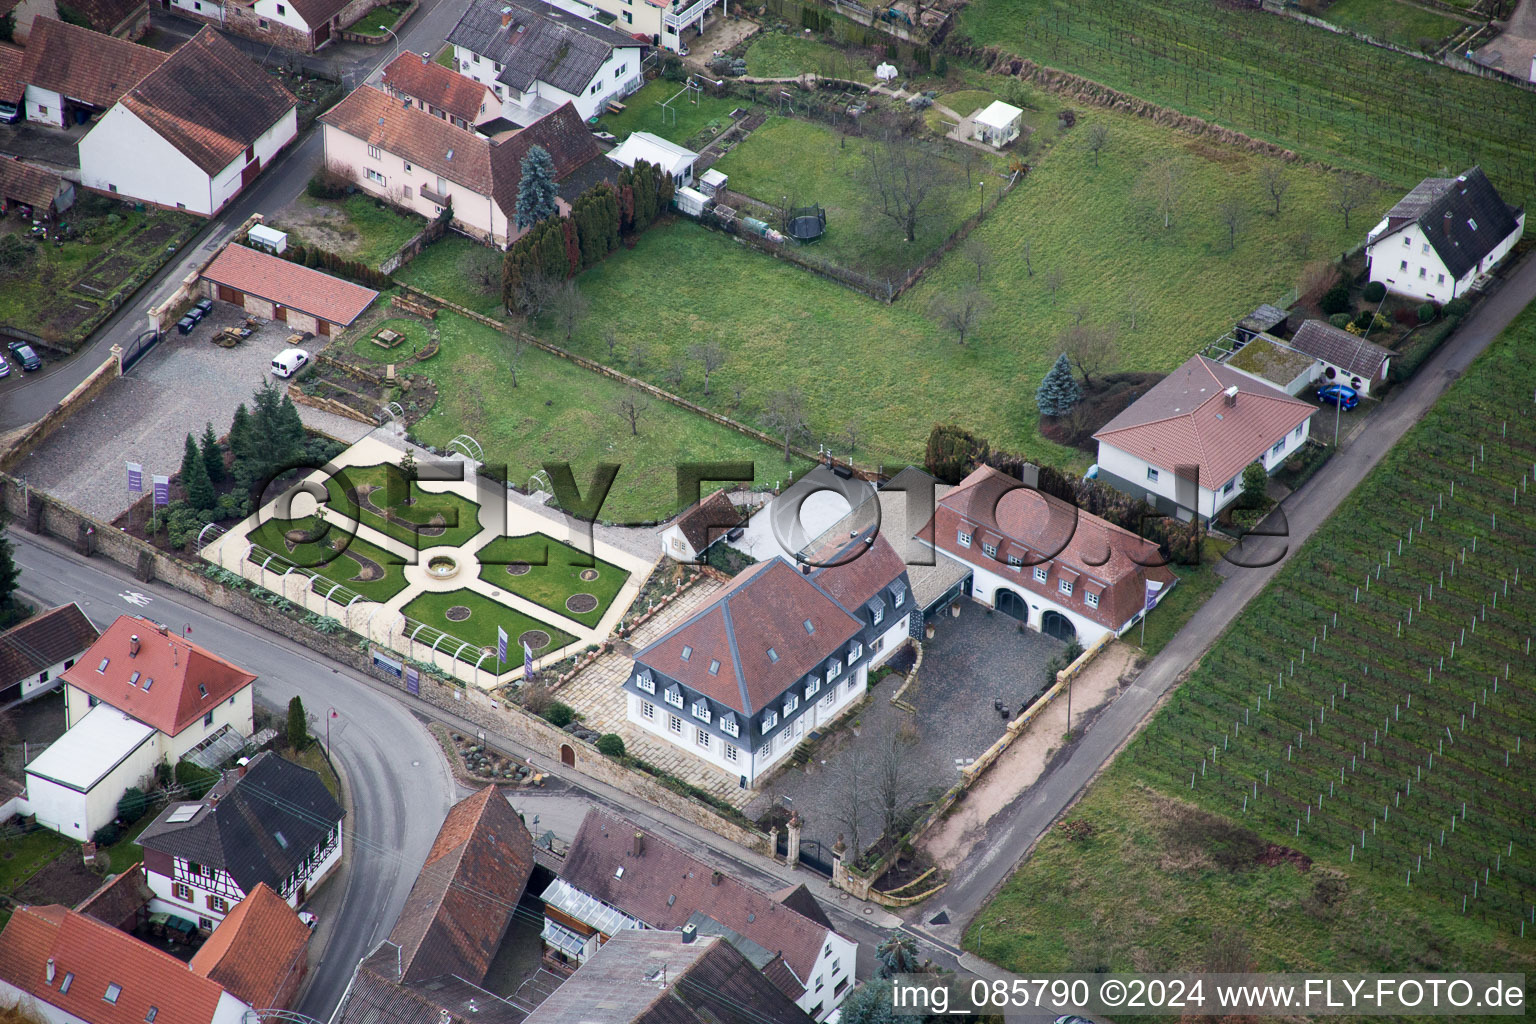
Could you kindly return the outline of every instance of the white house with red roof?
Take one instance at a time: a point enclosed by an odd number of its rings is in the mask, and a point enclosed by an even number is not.
[[[1098,442],[1098,479],[1188,521],[1194,514],[1209,521],[1240,495],[1242,471],[1257,461],[1271,474],[1306,441],[1315,407],[1238,370],[1197,355],[1175,370],[1093,435]]]
[[[884,538],[867,530],[817,559],[822,567],[796,566],[778,556],[745,569],[714,602],[639,652],[624,685],[631,724],[737,777],[744,789],[779,763],[811,731],[838,717],[866,692],[869,670],[887,660],[909,634],[911,603],[906,566]]]
[[[153,774],[155,767],[224,744],[237,748],[253,731],[253,686],[256,676],[190,642],[187,638],[145,617],[121,615],[61,677],[65,685],[66,733],[27,766],[27,803],[40,824],[83,841],[115,817],[116,805],[124,792]]]
[[[1177,578],[1164,563],[1155,544],[1053,496],[1041,492],[991,467],[981,466],[937,502],[931,534],[936,550],[968,566],[972,572],[972,597],[1041,631],[1088,646],[1105,635],[1122,633],[1138,620],[1149,601],[1161,601]]]
[[[0,934],[0,1005],[18,1005],[50,1024],[241,1024],[253,1008],[184,962],[94,917],[57,905],[18,907]]]

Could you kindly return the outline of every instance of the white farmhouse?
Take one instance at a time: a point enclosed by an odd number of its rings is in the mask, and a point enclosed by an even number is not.
[[[1097,432],[1099,479],[1186,521],[1194,514],[1208,521],[1239,496],[1242,470],[1257,461],[1271,474],[1306,441],[1315,407],[1244,373],[1197,355],[1175,370]]]
[[[684,512],[659,534],[663,554],[681,562],[701,561],[707,550],[743,524],[743,515],[730,499],[728,492],[722,488]]]
[[[38,17],[34,22],[18,76],[24,88],[26,119],[31,123],[60,127],[83,122],[111,107],[126,92],[167,59],[165,52],[47,17]]]
[[[601,112],[610,100],[618,100],[640,88],[643,83],[641,60],[646,45],[634,38],[540,0],[474,0],[448,35],[460,73],[490,87],[502,103],[502,116],[518,125],[527,125],[567,103],[573,103],[584,121]]]
[[[79,143],[81,182],[90,189],[209,216],[224,208],[297,134],[297,100],[285,87],[212,28],[205,27],[123,94]]]
[[[60,676],[99,638],[99,632],[75,602],[37,614],[0,634],[0,708],[49,692],[60,685]]]
[[[691,185],[694,179],[694,166],[699,154],[647,132],[638,131],[630,134],[623,142],[608,153],[608,159],[624,167],[632,168],[639,162],[647,162],[657,166],[672,179],[676,188],[683,188]]]
[[[1506,204],[1478,166],[1455,178],[1425,178],[1368,233],[1366,248],[1371,281],[1383,283],[1390,292],[1425,301],[1445,303],[1477,286],[1522,237],[1525,218],[1523,209]]]

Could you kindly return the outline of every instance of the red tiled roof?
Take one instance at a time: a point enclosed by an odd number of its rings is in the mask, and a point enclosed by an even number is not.
[[[384,71],[383,82],[387,88],[441,109],[471,124],[475,124],[484,111],[488,90],[486,86],[417,54],[405,52],[391,62]]]
[[[831,930],[731,876],[717,873],[708,865],[624,819],[597,809],[589,810],[567,854],[559,876],[569,884],[656,929],[679,930],[697,911],[782,958],[794,975],[791,980],[776,974],[770,963],[763,971],[794,999],[800,997]],[[635,832],[645,832],[641,857],[634,856]],[[623,867],[622,877],[614,877],[619,867]]]
[[[814,571],[811,578],[845,608],[857,614],[861,606],[877,595],[879,591],[901,577],[906,568],[905,563],[884,536],[875,533],[872,540],[865,540],[869,531],[865,531],[857,538],[842,538],[841,551],[825,551],[814,560],[821,562],[836,562],[840,559],[850,559]],[[857,548],[864,548],[863,553],[853,557]]]
[[[273,255],[238,244],[229,244],[201,274],[206,279],[344,327],[352,323],[377,297],[377,292]]]
[[[531,837],[515,811],[495,786],[488,786],[450,809],[389,939],[400,947],[401,982],[407,984],[451,974],[477,985],[484,979],[535,863]]]
[[[73,1016],[97,1024],[143,1024],[153,1008],[156,1024],[207,1024],[212,1021],[224,990],[216,983],[192,972],[184,962],[92,917],[56,905],[23,907],[15,911],[0,937],[0,979]],[[117,987],[114,1003],[106,1000],[111,986]],[[60,991],[67,976],[70,982],[68,993]],[[54,981],[47,979],[51,962]]]
[[[940,550],[963,562],[980,566],[1013,581],[1013,585],[1114,630],[1124,626],[1143,607],[1146,579],[1168,585],[1177,577],[1167,566],[1140,564],[1161,562],[1157,545],[1057,498],[1032,489],[992,467],[982,465],[939,501],[935,516],[934,539]],[[984,554],[981,533],[992,530],[1003,538],[995,559]],[[1074,582],[1072,595],[1062,594],[1059,585],[1063,578]],[[1084,598],[1086,591],[1101,595],[1097,607],[1090,607]],[[970,547],[963,547],[957,539],[962,530],[973,535]],[[1022,568],[1007,566],[1009,553],[1022,557]],[[1036,566],[1048,570],[1044,584],[1035,578]]]
[[[1197,355],[1175,370],[1093,436],[1099,440],[1169,472],[1186,465],[1198,466],[1200,486],[1213,489],[1223,486],[1309,417],[1317,408],[1239,372]],[[1228,405],[1223,392],[1232,386],[1238,389],[1235,403]]]
[[[254,682],[256,676],[196,645],[145,617],[121,615],[61,678],[68,683],[168,735],[175,735],[199,720],[209,710]],[[140,641],[137,655],[129,654],[134,634]],[[105,660],[105,669],[97,671]]]
[[[130,89],[167,59],[168,55],[158,50],[45,17],[39,17],[34,20],[25,53],[21,75],[23,83],[56,92],[98,108],[109,108]]]
[[[5,686],[49,668],[83,652],[98,638],[99,633],[77,604],[73,602],[35,615],[0,634],[0,686]],[[0,196],[9,195],[5,183],[7,167],[17,161],[0,159]]]
[[[726,531],[743,523],[741,513],[731,501],[726,489],[720,489],[680,515],[675,524],[696,553],[700,552],[722,537]]]
[[[269,887],[261,883],[245,896],[224,919],[189,962],[192,973],[214,980],[230,993],[253,1007],[275,1008],[284,987],[306,954],[310,931],[290,906]]]
[[[153,895],[147,881],[141,864],[135,864],[105,883],[76,906],[75,910],[95,918],[115,928],[123,928],[131,925],[138,913],[146,908]]]
[[[24,51],[19,47],[0,43],[0,102],[20,103],[25,93],[25,83],[21,77],[25,56]]]
[[[283,85],[211,27],[206,26],[122,97],[123,104],[206,173],[214,175],[245,154],[246,149],[297,105],[297,100]]]

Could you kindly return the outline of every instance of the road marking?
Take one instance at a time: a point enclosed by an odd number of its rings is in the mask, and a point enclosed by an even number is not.
[[[128,603],[140,607],[147,606],[154,598],[135,591],[125,591],[117,595]]]

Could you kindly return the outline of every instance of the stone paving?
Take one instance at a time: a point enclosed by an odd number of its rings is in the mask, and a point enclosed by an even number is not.
[[[216,301],[212,313],[187,336],[172,331],[121,378],[111,383],[103,394],[71,417],[66,429],[59,430],[25,458],[13,472],[28,483],[93,516],[111,521],[140,496],[126,491],[125,460],[142,463],[145,473],[171,475],[179,471],[186,433],[200,435],[209,421],[220,435],[228,431],[235,406],[250,401],[253,392],[269,374],[271,357],[284,346],[291,329],[280,323],[268,323],[236,348],[226,349],[209,343],[216,330],[241,322],[245,314],[232,305]],[[369,433],[368,425],[299,405],[300,416],[306,425],[350,443]],[[314,338],[304,346],[314,354],[324,346],[325,338]],[[287,381],[272,378],[286,391]]]
[[[627,702],[622,686],[632,666],[633,651],[650,644],[713,600],[726,585],[712,578],[705,578],[641,627],[618,649],[603,655],[557,691],[554,696],[583,714],[585,725],[601,733],[615,732],[624,739],[627,754],[640,758],[740,808],[754,797],[754,791],[740,789],[739,778],[637,728],[627,720]]]
[[[959,618],[940,618],[934,639],[924,641],[924,659],[915,685],[908,687],[901,699],[916,708],[915,716],[890,703],[903,679],[892,674],[872,689],[873,701],[847,718],[847,724],[816,749],[806,767],[787,769],[768,782],[746,809],[749,816],[758,817],[786,796],[804,821],[802,838],[818,840],[829,848],[840,833],[847,835],[851,803],[858,803],[859,838],[862,845],[871,844],[881,831],[881,817],[870,781],[864,781],[865,799],[850,798],[850,759],[861,760],[867,772],[893,735],[915,726],[917,737],[904,748],[908,796],[913,800],[941,793],[958,780],[958,770],[981,754],[1003,734],[1007,719],[994,708],[994,699],[1002,699],[1012,717],[1046,684],[1045,662],[1065,648],[1063,642],[1031,630],[1019,631],[1019,621],[972,602],[962,602]]]

